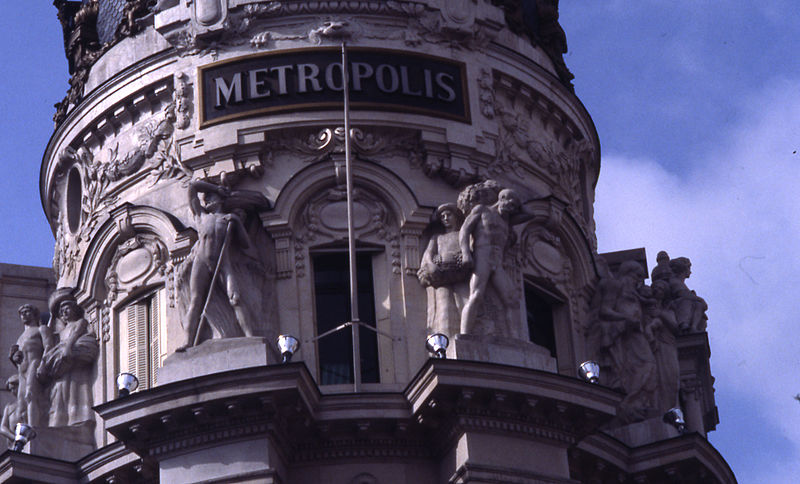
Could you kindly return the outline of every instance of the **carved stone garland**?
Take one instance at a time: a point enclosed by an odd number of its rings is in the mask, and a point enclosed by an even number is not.
[[[108,152],[107,161],[96,159],[91,151],[83,147],[76,148],[68,147],[61,153],[57,169],[57,184],[63,184],[67,180],[65,174],[74,166],[80,166],[81,175],[80,228],[76,234],[68,231],[64,214],[59,217],[53,263],[56,274],[60,277],[73,272],[82,247],[89,241],[100,221],[108,217],[108,210],[120,199],[116,191],[117,183],[146,169],[152,178],[151,186],[163,180],[190,178],[191,174],[182,164],[179,151],[175,144],[175,128],[183,129],[189,126],[191,112],[190,92],[185,74],[178,74],[175,79],[176,87],[172,102],[165,107],[159,117],[146,121],[136,128],[132,134],[134,147],[122,157],[119,152],[119,141]],[[127,143],[131,144],[131,139],[123,139]]]

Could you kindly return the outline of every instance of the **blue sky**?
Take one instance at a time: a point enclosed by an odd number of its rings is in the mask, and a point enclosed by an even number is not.
[[[702,0],[662,2],[654,0],[587,2],[561,1],[561,19],[571,49],[565,60],[575,75],[576,92],[593,117],[601,140],[602,162],[595,207],[600,252],[645,247],[652,267],[657,250],[667,250],[671,256],[688,256],[694,263],[688,285],[708,301],[712,364],[721,424],[708,436],[730,464],[741,483],[795,484],[800,478],[800,403],[792,398],[800,392],[798,342],[800,338],[798,291],[800,287],[800,86],[800,58],[796,54],[800,32],[795,2],[784,1]]]
[[[576,76],[576,92],[595,120],[602,146],[602,168],[597,191],[596,215],[600,251],[645,247],[651,260],[663,248],[673,256],[689,256],[693,262],[693,274],[687,283],[708,301],[713,370],[721,423],[709,438],[730,463],[741,483],[794,484],[800,475],[800,404],[791,397],[800,392],[799,319],[800,263],[800,147],[800,57],[797,52],[800,30],[794,1],[749,2],[744,0],[596,1],[563,0],[560,13],[570,49],[565,61]],[[0,186],[6,202],[0,206],[0,261],[43,266],[51,264],[53,240],[42,213],[37,186],[42,153],[52,131],[53,104],[63,97],[68,83],[60,28],[49,0],[23,2],[6,2],[0,21],[2,75],[0,79],[3,114],[0,118],[0,153],[4,174]]]

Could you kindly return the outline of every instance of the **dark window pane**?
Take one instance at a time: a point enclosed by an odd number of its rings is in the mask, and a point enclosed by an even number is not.
[[[317,325],[317,334],[321,334],[350,320],[349,266],[346,253],[328,253],[313,256]],[[347,328],[327,336],[318,341],[319,354],[320,384],[340,384],[353,382],[352,346],[352,328]],[[370,254],[360,254],[356,256],[359,297],[359,319],[374,328],[375,313],[372,274],[372,258]],[[376,384],[379,380],[377,342],[377,334],[362,327],[359,334],[361,357],[361,382]]]
[[[556,357],[556,351],[552,305],[538,294],[532,286],[525,284],[525,298],[527,319],[530,341],[546,348],[550,351],[552,357]]]

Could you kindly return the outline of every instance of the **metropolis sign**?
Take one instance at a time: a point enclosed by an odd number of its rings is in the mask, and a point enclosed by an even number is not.
[[[226,60],[200,67],[198,71],[201,127],[235,119],[263,114],[302,110],[338,110],[343,108],[343,77],[340,48],[318,48],[259,54]],[[389,110],[425,114],[470,123],[470,117],[464,64],[447,59],[391,50],[349,48],[348,53],[351,109]]]

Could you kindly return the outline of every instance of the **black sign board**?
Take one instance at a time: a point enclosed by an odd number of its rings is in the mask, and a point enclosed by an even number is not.
[[[337,48],[317,48],[258,54],[218,62],[198,68],[201,127],[233,119],[269,113],[303,110],[342,109],[343,105],[341,50]],[[447,59],[399,51],[361,48],[348,48],[351,109],[372,109],[420,113],[470,123],[470,116],[464,64]]]

